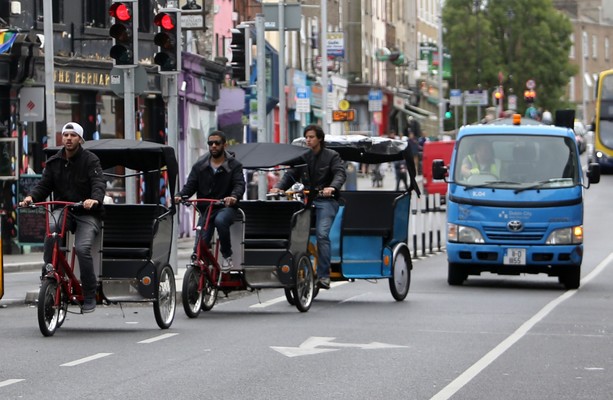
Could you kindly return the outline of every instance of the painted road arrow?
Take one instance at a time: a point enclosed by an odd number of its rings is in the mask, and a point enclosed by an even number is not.
[[[359,348],[365,350],[395,348],[406,348],[407,346],[389,344],[377,342],[373,342],[364,344],[352,343],[342,343],[332,342],[336,337],[310,337],[297,347],[287,347],[271,346],[272,349],[288,357],[293,357],[317,354],[340,350],[337,348]],[[329,348],[331,347],[338,347],[336,348]]]

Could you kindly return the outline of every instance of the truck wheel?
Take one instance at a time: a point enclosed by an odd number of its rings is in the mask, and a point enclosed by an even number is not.
[[[578,289],[580,287],[581,271],[581,266],[571,266],[570,270],[562,272],[559,277],[559,281],[564,285],[566,290]]]
[[[448,278],[447,280],[449,285],[454,286],[462,285],[467,278],[468,274],[462,271],[462,264],[450,263],[448,265]]]

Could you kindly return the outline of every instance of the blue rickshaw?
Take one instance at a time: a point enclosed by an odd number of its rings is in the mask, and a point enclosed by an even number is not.
[[[419,197],[420,191],[415,178],[416,173],[410,148],[405,141],[378,137],[368,137],[360,135],[325,135],[326,147],[338,152],[342,159],[348,163],[380,164],[405,160],[410,186],[408,191],[402,192],[381,189],[361,190],[342,190],[341,195],[341,204],[330,233],[332,255],[331,260],[331,281],[353,281],[357,279],[379,280],[388,279],[391,293],[395,300],[402,301],[406,298],[410,286],[412,265],[408,243],[408,232],[410,208],[410,198],[412,191]],[[316,240],[313,229],[311,229],[310,242],[310,252],[314,265],[316,265]],[[304,138],[294,140],[293,144],[304,145]],[[291,294],[285,293],[289,303],[293,302]]]

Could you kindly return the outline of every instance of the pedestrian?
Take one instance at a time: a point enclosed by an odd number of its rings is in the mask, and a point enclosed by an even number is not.
[[[400,191],[400,182],[404,182],[403,183],[407,192],[409,188],[407,181],[407,173],[406,162],[403,160],[399,160],[394,162],[394,166],[396,181],[396,191]]]
[[[80,270],[80,276],[84,297],[82,312],[86,313],[95,311],[96,301],[97,278],[94,271],[92,248],[95,240],[101,229],[101,221],[106,185],[99,158],[93,153],[83,148],[83,128],[77,122],[69,122],[62,127],[62,148],[48,159],[40,181],[24,199],[19,206],[26,206],[34,202],[41,202],[53,193],[54,200],[72,202],[82,202],[84,207],[71,210],[68,215],[68,223],[75,228],[75,248]],[[52,238],[45,237],[43,259],[46,264],[51,263],[54,243]],[[50,232],[58,232],[62,229],[61,224],[53,221],[61,221],[60,214],[63,210],[59,209],[54,211],[55,218],[50,218]]]
[[[323,289],[330,289],[330,271],[331,249],[329,234],[333,222],[339,208],[338,200],[340,195],[340,190],[346,179],[346,173],[344,165],[338,153],[325,147],[325,133],[319,125],[308,125],[303,132],[306,144],[312,151],[303,156],[305,166],[288,170],[271,191],[277,193],[287,189],[296,182],[301,181],[309,192],[315,212],[316,237],[317,241],[317,270],[318,286]]]
[[[227,143],[225,133],[218,130],[210,133],[207,143],[210,151],[197,160],[192,167],[185,184],[179,193],[175,197],[176,204],[183,198],[188,198],[195,194],[197,198],[203,198],[223,200],[223,204],[217,205],[205,203],[200,203],[198,207],[201,215],[198,223],[201,227],[205,222],[207,207],[213,207],[210,217],[208,230],[199,232],[201,236],[209,246],[216,228],[219,236],[222,257],[221,268],[223,272],[229,272],[233,267],[230,228],[237,216],[237,209],[239,200],[245,192],[245,182],[242,169],[242,164],[226,151]]]
[[[410,147],[413,159],[413,162],[415,166],[415,170],[419,172],[419,155],[421,151],[421,147],[414,131],[409,131],[408,144]]]

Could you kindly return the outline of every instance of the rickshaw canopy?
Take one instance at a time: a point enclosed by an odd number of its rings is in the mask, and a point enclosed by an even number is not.
[[[231,146],[227,150],[234,155],[236,159],[242,163],[244,169],[259,169],[270,168],[281,165],[286,166],[295,166],[303,163],[302,156],[310,151],[310,149],[289,144],[267,143],[245,143]]]
[[[154,142],[125,139],[104,139],[87,141],[83,144],[83,148],[91,151],[99,157],[103,170],[117,166],[123,166],[130,169],[146,172],[166,168],[168,175],[168,187],[171,197],[174,196],[174,191],[178,173],[178,165],[175,154],[174,149],[170,146]],[[61,147],[45,148],[45,152],[48,157],[56,153]]]

